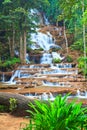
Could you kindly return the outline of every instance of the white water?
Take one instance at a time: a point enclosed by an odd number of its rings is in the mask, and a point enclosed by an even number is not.
[[[45,57],[47,59],[41,60],[45,63],[49,63],[49,68],[45,68],[44,66],[36,65],[36,67],[34,63],[34,65],[26,66],[24,66],[24,65],[18,68],[13,74],[9,81],[5,83],[14,84],[16,84],[16,82],[15,78],[18,78],[22,80],[22,78],[31,78],[38,77],[36,78],[41,77],[43,77],[50,74],[50,76],[54,74],[64,74],[64,75],[66,74],[65,78],[67,75],[67,74],[71,74],[69,75],[73,74],[77,74],[77,71],[68,71],[67,68],[70,68],[73,66],[70,64],[61,64],[63,63],[59,64],[54,64],[56,65],[51,64],[51,60],[53,59],[49,60],[49,58]],[[63,83],[58,83],[54,82],[53,84],[53,82],[43,81],[43,85],[52,86],[64,86],[68,85],[66,82],[66,84],[62,82]],[[29,69],[30,67],[31,71],[35,71],[33,69],[38,69],[38,72],[34,73],[35,74],[27,73],[28,71],[28,67]],[[66,68],[65,70],[60,69],[62,68]],[[4,76],[3,74],[3,80],[1,81],[4,81]],[[50,55],[49,56],[50,58]]]
[[[44,13],[44,22],[45,20],[44,24],[47,25],[49,25],[50,24],[48,20],[45,15]]]
[[[31,45],[31,47],[33,50],[36,49],[41,48],[46,51],[48,51],[52,46],[55,47],[59,48],[59,46],[55,44],[55,42],[52,37],[52,35],[48,32],[45,34],[38,31],[37,33],[32,33],[31,36],[31,41],[35,43],[34,45]]]
[[[61,87],[59,86],[64,87],[71,87],[71,86],[68,82],[64,83],[66,82],[53,82],[43,81],[43,86],[46,86],[55,87],[53,86],[57,87]]]
[[[5,76],[3,72],[2,77],[2,82],[5,82]]]
[[[87,99],[87,91],[84,90],[84,91],[77,90],[77,93],[75,95],[71,95],[67,97],[72,99],[74,98],[79,99],[81,100],[82,99]]]
[[[70,68],[73,66],[70,64],[55,64],[54,66],[53,61],[53,59],[56,59],[54,58],[62,60],[65,58],[63,57],[57,52],[52,52],[52,51],[50,52],[48,51],[54,47],[55,48],[61,48],[61,47],[55,44],[55,40],[50,33],[51,32],[46,32],[46,34],[40,32],[38,28],[37,31],[37,33],[32,33],[31,35],[31,39],[34,44],[31,45],[31,47],[34,51],[34,49],[42,48],[43,50],[43,54],[40,60],[40,64],[48,64],[51,66],[48,68],[52,68],[54,70],[46,70],[44,66],[43,65],[43,69],[45,70],[41,71],[41,67],[33,65],[29,66],[26,68],[26,66],[22,66],[18,68],[20,70],[16,70],[9,81],[10,84],[16,83],[15,78],[19,78],[19,80],[23,78],[27,78],[42,77],[46,74],[46,75],[48,74],[52,75],[53,74],[71,74],[76,72],[72,72],[65,70],[61,70],[61,68]],[[62,82],[63,83],[58,83],[54,82],[56,83],[46,81],[45,83],[43,80],[43,85],[52,86],[64,86],[68,85],[64,83]],[[38,72],[35,73],[31,75],[32,74],[27,73],[28,70],[25,71],[27,72],[23,71],[23,67],[25,69],[30,68],[31,68],[31,71],[33,71],[33,69],[38,68]],[[26,54],[26,60],[27,64],[31,63],[29,61],[29,56],[30,55]],[[37,13],[38,14],[37,10],[31,10],[32,15],[33,14]],[[49,24],[46,18],[47,17],[44,17],[46,25],[47,24]]]
[[[16,84],[17,83],[13,80],[17,77],[20,78],[20,75],[21,71],[20,70],[16,70],[10,79],[8,83],[12,84]]]
[[[44,53],[40,61],[41,64],[52,64],[52,55],[49,53]]]
[[[59,54],[56,52],[52,52],[52,55],[53,59],[58,59],[63,60],[64,58],[65,57],[61,57],[60,54]]]
[[[56,95],[54,94],[56,96],[52,96],[54,95],[50,92],[48,93],[45,92],[39,95],[35,95],[37,94],[33,95],[29,93],[30,94],[26,94],[24,95],[30,98],[34,99],[34,98],[42,100],[49,100],[53,101],[56,97],[57,96],[59,95],[57,93]],[[67,97],[67,98],[71,98],[71,99],[75,98],[80,99],[87,99],[87,91],[82,92],[79,90],[77,90],[77,94],[73,96],[72,95]]]
[[[87,91],[82,91],[82,92],[79,90],[77,90],[76,98],[77,97],[82,99],[87,98]]]
[[[43,54],[41,59],[40,62],[42,64],[52,64],[53,60],[54,59],[58,59],[63,60],[64,58],[65,57],[61,57],[60,54],[56,53],[58,52],[53,52],[51,53],[45,53]]]

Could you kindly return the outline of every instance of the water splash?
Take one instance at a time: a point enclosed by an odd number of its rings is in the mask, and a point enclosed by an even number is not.
[[[2,82],[5,82],[5,74],[3,72],[2,77]]]
[[[41,64],[51,64],[52,62],[52,55],[49,53],[44,53],[40,61]]]
[[[77,90],[77,92],[76,97],[79,98],[83,99],[87,98],[87,91],[84,90],[84,91]]]
[[[48,100],[48,93],[47,95],[45,91],[41,96],[41,99],[44,100]]]

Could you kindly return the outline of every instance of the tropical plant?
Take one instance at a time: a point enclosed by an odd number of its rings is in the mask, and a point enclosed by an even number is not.
[[[60,95],[52,102],[49,100],[48,102],[44,102],[36,100],[35,103],[36,104],[29,103],[28,105],[33,109],[31,110],[27,110],[27,112],[31,113],[32,117],[32,122],[31,120],[30,124],[26,125],[26,127],[21,130],[81,130],[86,127],[87,127],[86,125],[87,121],[87,116],[86,111],[87,113],[87,108],[82,108],[82,104],[80,103],[77,104],[73,101],[70,103],[67,102],[67,96],[66,96],[62,98],[62,96]]]

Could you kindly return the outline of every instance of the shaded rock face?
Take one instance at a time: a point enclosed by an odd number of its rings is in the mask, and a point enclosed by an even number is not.
[[[11,73],[6,74],[8,73],[4,74],[6,73],[1,72],[0,75],[0,82],[4,82],[9,81],[10,77],[11,79],[12,73],[10,74]]]
[[[40,60],[42,56],[41,54],[35,54],[37,55],[33,54],[29,54],[30,58],[30,61],[34,62],[32,63],[40,64]]]

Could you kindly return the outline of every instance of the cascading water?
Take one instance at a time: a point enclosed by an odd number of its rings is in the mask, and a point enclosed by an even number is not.
[[[5,76],[3,72],[2,77],[2,82],[5,82]]]
[[[35,33],[31,34],[31,38],[32,42],[33,42],[35,43],[31,45],[31,48],[34,49],[32,50],[41,48],[45,51],[44,52],[40,61],[41,64],[52,64],[52,62],[54,58],[59,58],[57,59],[63,60],[64,58],[65,57],[61,57],[60,54],[59,54],[56,52],[50,52],[49,54],[49,50],[52,48],[57,48],[61,49],[61,47],[55,44],[55,41],[50,33],[48,31],[46,34],[39,32],[39,31],[38,29],[37,33]]]
[[[55,74],[63,74],[65,75],[74,73],[76,72],[68,71],[67,70],[66,68],[70,68],[72,67],[71,64],[55,64],[55,65],[52,63],[55,58],[62,60],[65,58],[63,57],[61,57],[60,54],[59,54],[56,52],[49,51],[51,47],[61,48],[61,47],[55,44],[55,41],[50,33],[50,32],[45,33],[47,34],[42,33],[38,30],[37,29],[37,33],[35,33],[31,34],[31,38],[32,42],[34,42],[33,46],[32,44],[31,47],[34,51],[34,49],[42,48],[44,50],[43,53],[42,58],[41,56],[40,64],[49,64],[50,66],[49,68],[53,69],[51,70],[45,69],[44,65],[43,67],[43,71],[40,65],[40,67],[38,66],[33,65],[27,66],[27,69],[26,66],[19,67],[14,73],[11,78],[9,82],[9,83],[13,83],[14,81],[16,84],[15,79],[16,77],[20,79],[19,80],[23,78],[28,78],[41,77],[46,76],[50,74],[50,75]],[[65,86],[68,84],[62,83],[51,82],[45,81],[47,82],[42,81],[43,84],[41,85],[54,86],[64,86],[65,84]],[[29,64],[29,57],[27,53],[26,55],[26,59]],[[62,70],[61,68],[65,68],[66,70]],[[38,68],[38,71],[34,69],[37,68]],[[31,72],[34,72],[34,73],[35,74],[31,74]],[[29,73],[28,71],[28,67],[30,71]],[[26,73],[25,71],[26,68]],[[35,72],[33,71],[37,71]]]
[[[29,85],[27,82],[27,81],[31,83],[30,79],[31,79],[33,84],[35,84],[36,87],[38,87],[38,83],[40,82],[41,83],[40,86],[41,88],[41,86],[46,88],[46,86],[49,87],[72,87],[67,80],[66,82],[60,81],[56,81],[58,80],[52,81],[55,79],[60,79],[59,75],[63,76],[62,77],[62,79],[67,79],[67,76],[69,79],[69,74],[68,76],[69,73],[71,77],[70,78],[74,76],[71,75],[74,74],[74,75],[78,73],[78,70],[70,71],[67,69],[73,67],[72,64],[67,63],[53,64],[53,59],[60,59],[61,61],[65,58],[62,56],[57,52],[52,52],[52,49],[61,49],[61,47],[57,45],[56,44],[55,40],[52,35],[48,31],[44,33],[43,34],[40,30],[42,29],[36,29],[36,33],[32,33],[31,36],[31,41],[34,43],[30,46],[32,50],[39,49],[43,49],[42,54],[42,56],[40,60],[40,64],[39,65],[33,64],[34,65],[29,65],[30,61],[29,60],[30,58],[28,54],[26,54],[26,61],[28,65],[24,65],[18,68],[13,74],[11,78],[8,83],[11,84],[15,84],[19,82],[19,80],[21,85],[23,83],[24,87],[27,85],[25,84]],[[28,96],[32,98],[37,98],[43,100],[47,100],[49,99],[54,100],[55,97],[54,97],[52,93],[47,94],[49,93],[44,92],[43,94],[38,95],[26,94],[26,96]],[[82,92],[81,93],[78,89],[77,91],[77,95],[76,93],[75,97],[82,98],[87,98],[87,93],[86,91]],[[31,13],[34,15],[36,12],[39,16],[40,15],[38,11],[36,10],[31,10]],[[62,34],[62,30],[57,28],[54,29],[57,31],[59,30],[59,36],[63,35]],[[49,23],[46,17],[44,15],[45,24],[48,25],[49,25]],[[2,80],[4,83],[4,72],[3,74]],[[41,21],[40,20],[41,24],[43,23],[42,19]],[[47,66],[45,66],[45,64],[50,64]],[[51,76],[56,75],[58,76],[53,77]],[[34,22],[37,26],[37,22],[36,24],[34,20],[33,24]],[[16,53],[15,51],[16,55],[18,55],[17,52]],[[25,83],[24,85],[23,80]],[[63,75],[64,73],[64,77]],[[27,87],[29,87],[28,85]],[[17,90],[19,90],[18,88]],[[20,89],[21,91],[21,88]]]
[[[77,98],[81,98],[82,99],[87,98],[87,91],[82,91],[82,92],[79,90],[77,90],[76,98],[77,96]]]
[[[41,64],[52,64],[52,55],[49,53],[44,53],[40,61]]]
[[[55,44],[55,42],[52,37],[52,35],[48,32],[45,34],[38,31],[39,32],[31,34],[31,41],[35,43],[35,45],[31,45],[31,47],[33,50],[36,49],[41,48],[45,51],[48,51],[51,47],[55,47],[60,48],[59,46]]]

